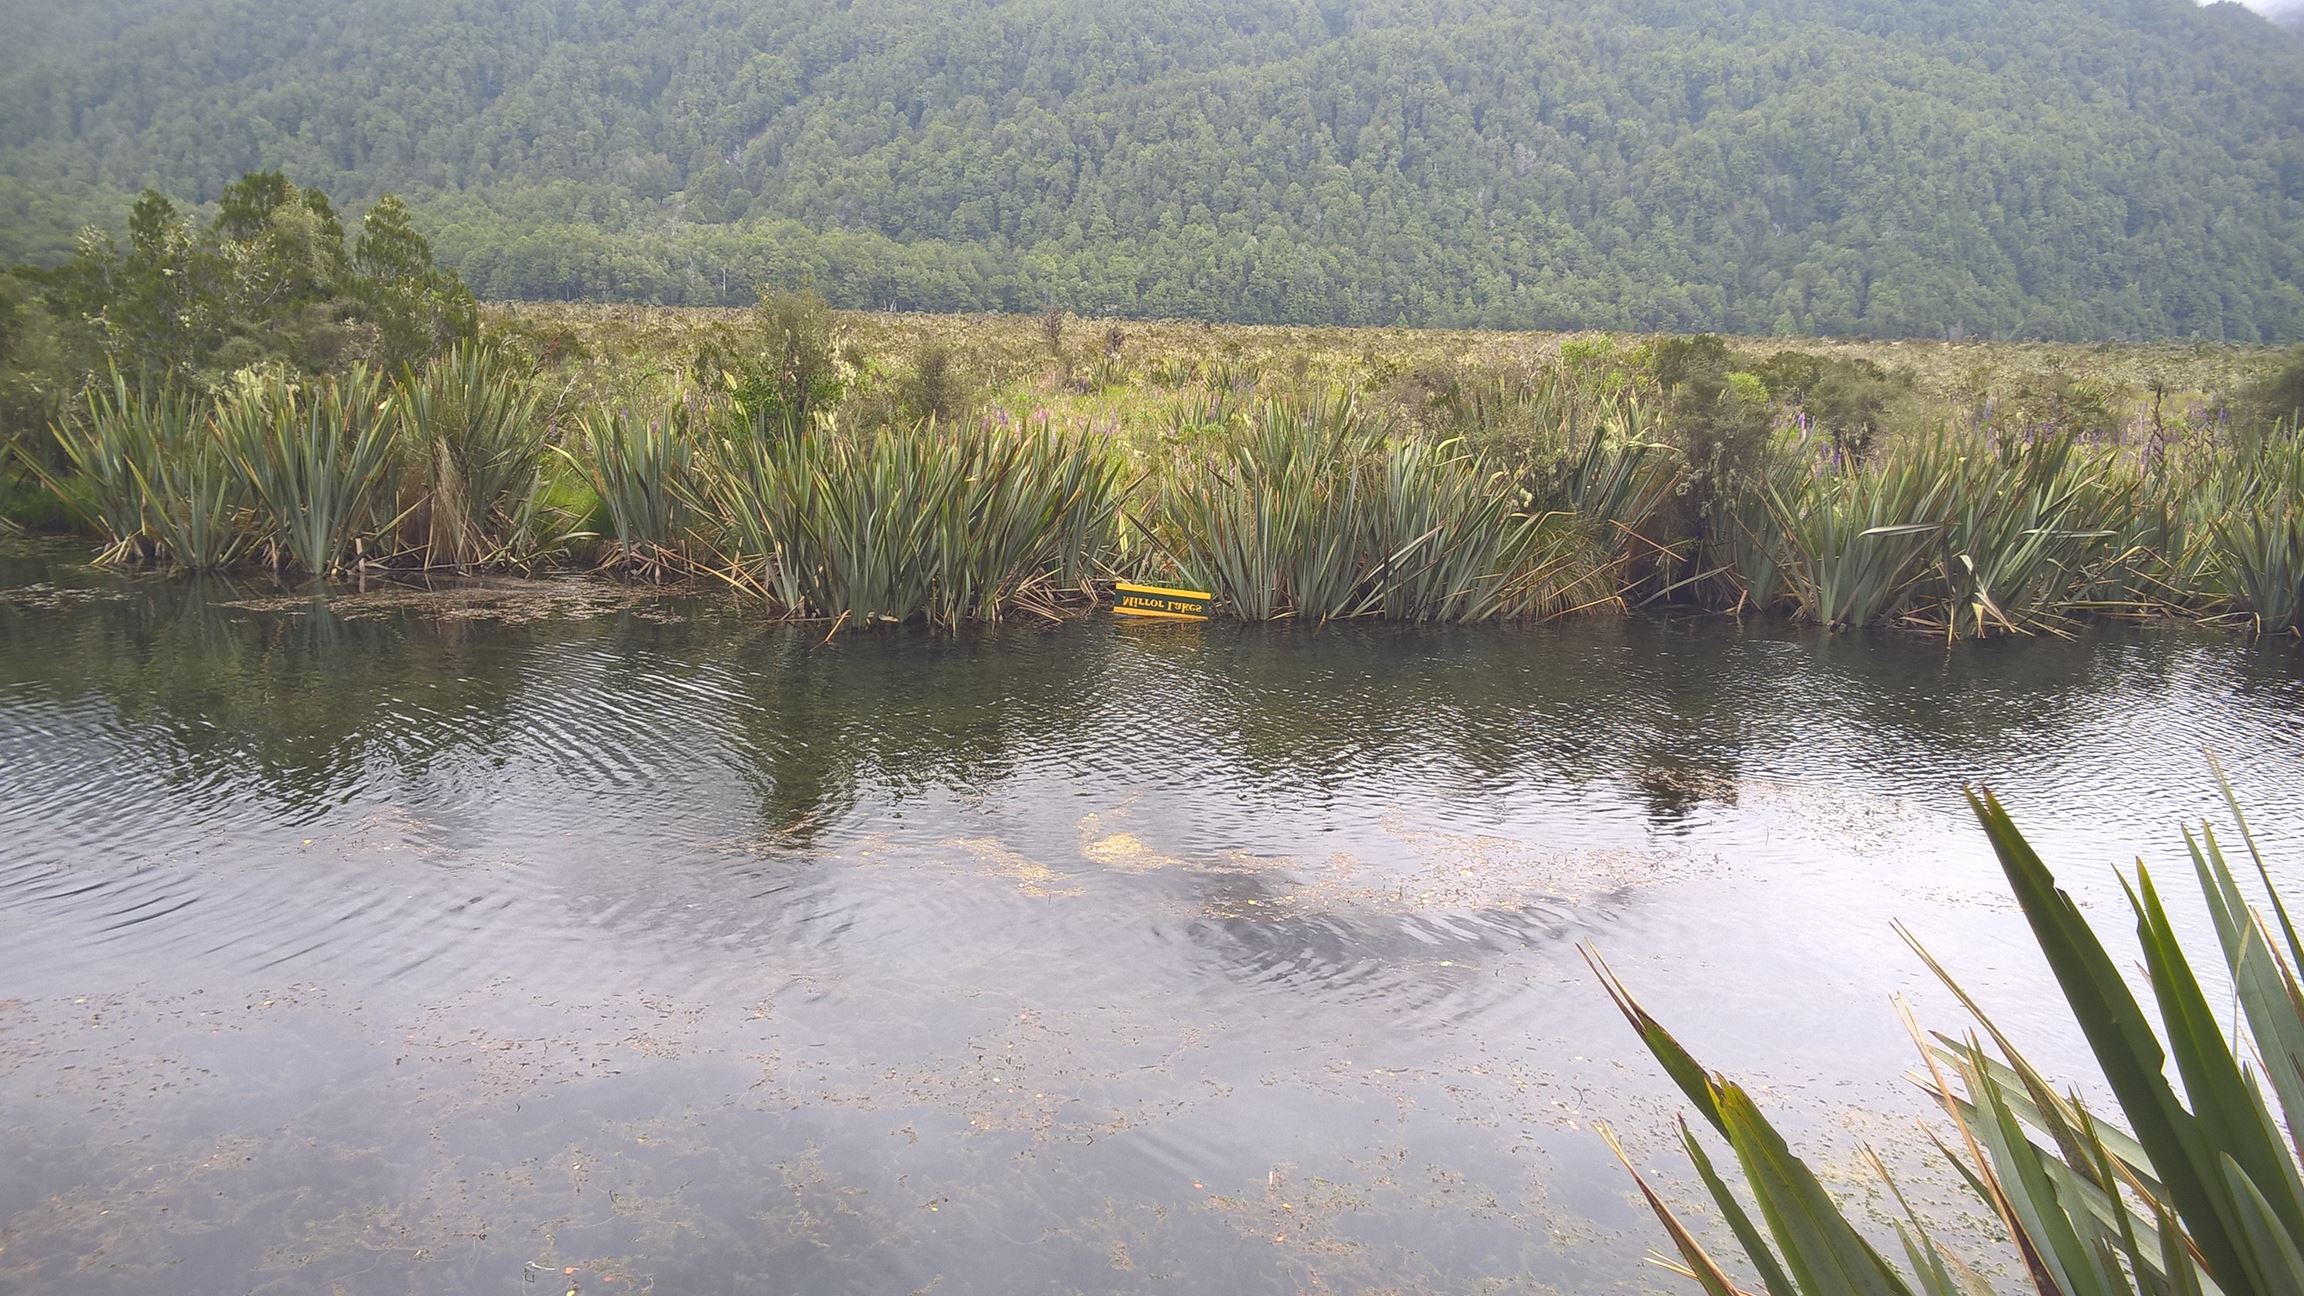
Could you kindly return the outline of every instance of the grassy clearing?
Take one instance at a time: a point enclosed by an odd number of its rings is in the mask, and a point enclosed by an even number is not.
[[[24,518],[69,509],[112,560],[205,569],[252,562],[311,578],[374,565],[462,570],[590,564],[638,578],[717,577],[784,612],[849,626],[922,618],[944,625],[1087,605],[1102,582],[1133,577],[1216,589],[1224,612],[1244,619],[1498,621],[1663,603],[1802,618],[1835,629],[1891,625],[1958,638],[2062,632],[2088,616],[2178,614],[2292,632],[2304,610],[2304,438],[2261,396],[2292,361],[2276,352],[2219,347],[1888,344],[1135,324],[1073,319],[836,315],[786,295],[753,312],[529,306],[493,310],[486,337],[394,374],[243,372],[215,392],[143,392],[109,379],[41,446],[19,445],[12,497]]]

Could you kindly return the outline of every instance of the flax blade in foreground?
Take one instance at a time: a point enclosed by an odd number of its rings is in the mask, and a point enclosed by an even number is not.
[[[1729,1146],[1766,1229],[1758,1228],[1684,1121],[1682,1144],[1767,1296],[1909,1293],[1950,1296],[2029,1291],[2048,1296],[2281,1296],[2304,1291],[2304,1166],[2290,1134],[2304,1114],[2304,990],[2297,973],[2301,944],[2221,767],[2214,768],[2284,937],[2279,941],[2242,889],[2211,828],[2185,837],[2241,1020],[2222,1022],[2146,868],[2125,879],[2155,1013],[2149,1014],[2094,931],[1992,793],[1971,792],[1970,805],[2119,1107],[2125,1130],[2102,1118],[2074,1093],[2059,1093],[1950,973],[1913,943],[1923,959],[1975,1016],[1989,1040],[1920,1036],[1927,1087],[1957,1127],[1956,1141],[1925,1133],[1999,1222],[2017,1260],[2015,1286],[1983,1279],[1992,1257],[1961,1257],[1931,1232],[1889,1181],[1906,1217],[1896,1225],[1907,1267],[1894,1267],[1830,1196],[1740,1086],[1702,1066],[1589,950],[1595,973],[1648,1049]],[[1681,1253],[1675,1268],[1709,1293],[1748,1293],[1647,1179],[1633,1177]]]

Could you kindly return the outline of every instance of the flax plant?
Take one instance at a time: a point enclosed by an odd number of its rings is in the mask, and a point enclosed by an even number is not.
[[[83,418],[57,422],[52,434],[75,473],[77,489],[41,470],[38,459],[26,455],[25,462],[64,499],[84,501],[85,511],[106,540],[96,560],[112,564],[145,555],[149,547],[143,475],[150,474],[189,418],[188,398],[171,390],[148,396],[133,391],[125,378],[115,369],[108,385],[91,385],[85,396]]]
[[[1546,545],[1566,529],[1566,518],[1549,519],[1527,513],[1505,479],[1453,442],[1441,445],[1411,440],[1392,446],[1383,463],[1381,484],[1369,512],[1370,537],[1364,553],[1384,556],[1369,577],[1373,610],[1389,620],[1463,622],[1524,615],[1540,606],[1553,591],[1551,580],[1573,557],[1562,543]]]
[[[404,460],[403,490],[407,493],[413,545],[426,567],[466,568],[523,561],[537,550],[541,464],[547,438],[539,387],[501,350],[475,342],[459,342],[421,367],[403,370],[391,431]]]
[[[1677,452],[1651,435],[1642,405],[1626,398],[1598,397],[1595,415],[1581,427],[1568,421],[1571,440],[1531,509],[1557,515],[1571,524],[1578,552],[1561,554],[1562,584],[1550,613],[1603,606],[1622,608],[1643,561],[1670,558],[1677,552],[1673,544],[1650,534],[1653,523],[1682,480],[1682,462]]]
[[[2304,629],[2304,424],[2280,425],[2257,442],[2240,446],[2224,469],[2226,508],[2211,529],[2226,591],[2256,629],[2265,633]]]
[[[1269,398],[1225,429],[1206,429],[1165,467],[1155,511],[1155,532],[1191,582],[1206,582],[1233,615],[1249,620],[1300,619],[1317,621],[1370,615],[1409,621],[1475,621],[1555,613],[1614,571],[1609,555],[1620,539],[1605,514],[1618,508],[1633,516],[1653,507],[1657,480],[1640,466],[1647,447],[1594,432],[1557,510],[1534,511],[1525,488],[1460,438],[1437,442],[1396,434],[1343,398]]]
[[[1772,483],[1769,500],[1783,548],[1777,563],[1801,617],[1835,630],[1860,628],[1899,612],[1932,548],[1947,528],[1943,512],[1956,476],[1955,454],[1941,438],[1893,453],[1876,467],[1820,465],[1814,474],[1789,494]]]
[[[1045,609],[1054,594],[1085,591],[1113,540],[1123,468],[1106,446],[1085,433],[1060,431],[1048,426],[1008,435],[962,424],[960,434],[945,441],[944,452],[961,488],[960,497],[940,513],[939,553],[967,555],[965,561],[950,561],[937,587],[943,620],[996,619],[1004,606],[1027,601]],[[938,426],[932,418],[924,429],[932,435]]]
[[[2075,597],[2074,606],[2085,611],[2127,615],[2186,614],[2220,603],[2213,542],[2202,521],[2197,502],[2170,488],[2165,472],[2147,472],[2141,477],[2127,513],[2110,522],[2115,534],[2106,544],[2107,560],[2099,567],[2092,582]]]
[[[397,521],[376,516],[391,465],[393,421],[383,385],[373,371],[358,366],[346,374],[301,383],[278,375],[248,375],[220,401],[215,420],[225,453],[248,484],[256,517],[256,537],[274,567],[321,577],[336,575],[356,559],[367,559],[366,541]]]
[[[248,494],[247,483],[225,452],[210,410],[189,399],[165,400],[167,435],[155,443],[162,452],[135,466],[138,485],[145,498],[145,520],[159,552],[175,567],[192,572],[216,571],[233,565],[246,547],[248,539],[244,519]]]
[[[1238,618],[1259,622],[1289,616],[1318,621],[1367,613],[1381,597],[1369,588],[1369,571],[1397,555],[1366,553],[1374,491],[1368,484],[1369,470],[1383,452],[1383,427],[1344,397],[1313,399],[1268,398],[1209,448],[1188,450],[1169,466],[1158,530],[1191,579],[1205,582]]]
[[[1895,1224],[1899,1264],[1851,1220],[1738,1083],[1705,1069],[1589,951],[1597,974],[1641,1039],[1728,1147],[1760,1219],[1749,1212],[1694,1130],[1682,1121],[1681,1143],[1759,1286],[1707,1249],[1670,1203],[1635,1170],[1632,1176],[1674,1243],[1673,1267],[1712,1296],[1978,1296],[2025,1291],[2051,1296],[2282,1296],[2304,1290],[2304,1169],[2291,1131],[2304,1128],[2304,947],[2222,769],[2215,772],[2268,909],[2253,905],[2212,826],[2184,838],[2213,932],[2213,952],[2186,950],[2145,866],[2125,882],[2157,1026],[2116,962],[1994,796],[1980,791],[1969,801],[2123,1117],[2122,1125],[2047,1079],[1954,976],[1902,933],[1978,1021],[1982,1035],[1914,1034],[1926,1068],[1921,1078],[1956,1132],[1927,1136],[2002,1227],[2016,1266],[2011,1277],[1987,1279],[1988,1257],[1963,1255],[1940,1237],[1887,1181],[1904,1214]],[[2235,1016],[2220,1019],[2202,973],[2227,977]]]
[[[2116,449],[2085,449],[2068,433],[1977,448],[1952,465],[1937,583],[1921,595],[1924,604],[1913,619],[1942,629],[1951,638],[2067,631],[2076,601],[2104,562],[2127,555],[2109,553],[2121,519],[2133,513],[2134,483],[2122,470]]]
[[[2304,506],[2294,494],[2251,501],[2251,506],[2226,520],[2217,533],[2232,587],[2256,631],[2263,632],[2292,632],[2304,624]]]
[[[1122,468],[1103,446],[1085,434],[1045,429],[1023,433],[979,423],[945,426],[930,422],[858,434],[821,421],[766,435],[723,434],[703,466],[704,496],[719,520],[723,575],[796,615],[832,618],[837,626],[925,619],[947,627],[968,619],[995,620],[1015,608],[1053,614],[1067,584],[1085,583],[1109,545]]]
[[[590,409],[580,417],[581,455],[560,449],[598,496],[614,534],[601,566],[652,580],[662,580],[687,566],[685,538],[691,515],[690,497],[695,491],[695,439],[688,430],[688,406],[675,402],[649,413],[622,406]]]
[[[1785,522],[1791,511],[1786,501],[1805,501],[1806,492],[1814,488],[1814,467],[1807,455],[1791,447],[1778,447],[1759,464],[1753,486],[1721,500],[1721,514],[1707,538],[1707,559],[1726,592],[1727,610],[1738,614],[1774,612],[1790,597],[1784,564],[1791,560]]]

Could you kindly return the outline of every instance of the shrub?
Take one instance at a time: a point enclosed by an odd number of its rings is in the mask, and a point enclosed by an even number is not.
[[[708,391],[724,392],[757,431],[806,426],[812,414],[837,402],[846,385],[844,366],[838,356],[830,307],[815,291],[764,291],[744,328],[715,330],[700,346],[691,368],[698,386]]]
[[[921,343],[915,353],[912,366],[901,387],[902,404],[906,413],[916,420],[933,418],[947,423],[966,414],[970,398],[969,386],[959,367],[954,349],[941,338],[928,338]]]
[[[2245,394],[2243,414],[2256,423],[2304,422],[2304,346],[2292,350],[2279,368],[2250,387]]]

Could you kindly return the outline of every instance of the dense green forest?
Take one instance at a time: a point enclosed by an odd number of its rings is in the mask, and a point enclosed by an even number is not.
[[[2286,340],[2304,337],[2304,39],[2236,5],[2173,0],[1036,0],[76,0],[0,0],[0,261],[64,262],[83,223],[113,223],[143,187],[205,205],[245,171],[277,167],[359,209],[386,192],[404,195],[441,259],[484,297],[744,303],[762,282],[812,284],[841,306],[1026,311],[1057,301],[1086,313],[1304,323],[1584,327],[1920,336]]]

